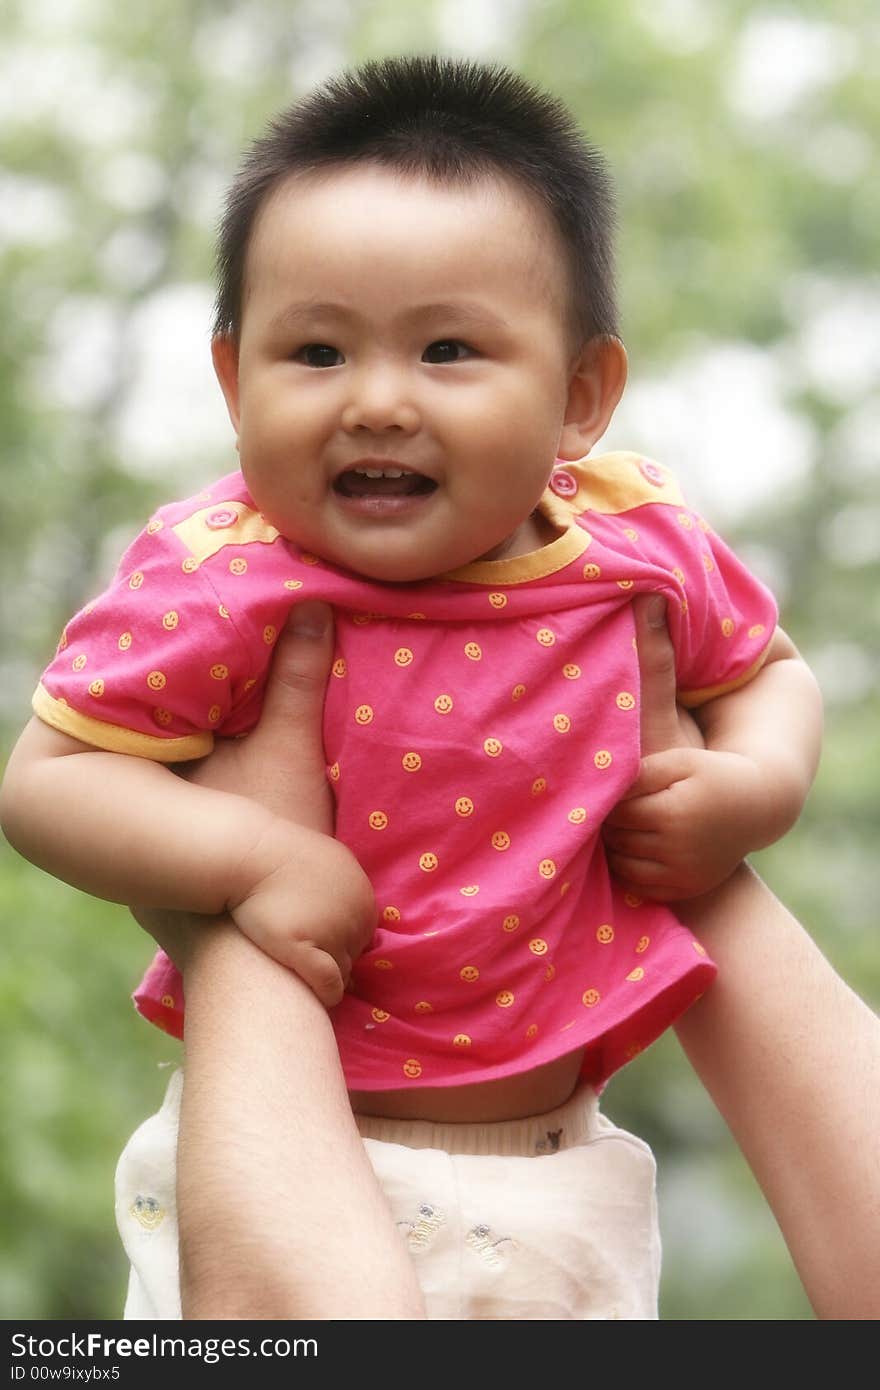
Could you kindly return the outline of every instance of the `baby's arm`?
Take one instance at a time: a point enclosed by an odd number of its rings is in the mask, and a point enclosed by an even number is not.
[[[761,670],[746,685],[706,702],[693,712],[705,740],[706,748],[675,748],[643,757],[638,779],[605,823],[604,834],[611,870],[638,893],[660,901],[674,901],[708,892],[725,880],[746,855],[778,840],[797,820],[815,774],[820,750],[822,718],[821,699],[815,679],[784,632],[777,628]],[[652,606],[658,627],[664,624],[664,602],[658,598]]]
[[[238,926],[264,951],[302,976],[328,1008],[340,1000],[353,961],[366,944],[375,924],[375,907],[369,883],[347,849],[329,837],[294,824],[240,796],[187,783],[164,766],[142,758],[95,749],[34,719],[26,727],[9,761],[0,796],[0,815],[6,837],[22,854],[43,869],[89,893],[112,901],[210,914],[229,912]],[[341,875],[351,890],[344,898],[360,907],[340,915],[333,907]]]

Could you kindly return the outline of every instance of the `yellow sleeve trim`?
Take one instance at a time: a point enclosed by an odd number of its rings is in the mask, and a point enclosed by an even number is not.
[[[729,682],[706,688],[693,691],[686,691],[678,690],[676,697],[678,702],[688,708],[697,707],[727,693],[731,692],[750,682],[765,664],[769,651],[769,643],[756,662],[745,672],[740,676]]]
[[[642,455],[626,451],[618,451],[565,464],[564,468],[579,482],[578,492],[566,503],[576,513],[592,510],[602,514],[618,514],[649,503],[664,503],[684,507],[685,502],[676,479],[667,469]]]
[[[190,556],[201,563],[226,546],[250,544],[256,542],[273,543],[281,533],[266,521],[260,514],[239,501],[224,502],[216,501],[196,512],[171,528],[188,551]],[[233,513],[238,517],[233,523],[211,528],[208,520],[221,516],[225,517]]]
[[[185,761],[206,756],[213,748],[213,736],[209,731],[183,737],[165,738],[146,734],[94,719],[75,710],[65,700],[54,697],[39,683],[32,700],[33,711],[42,721],[62,732],[100,749],[165,762]]]

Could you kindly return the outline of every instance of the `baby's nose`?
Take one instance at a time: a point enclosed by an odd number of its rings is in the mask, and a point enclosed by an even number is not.
[[[419,427],[420,417],[417,405],[403,375],[389,369],[360,372],[352,382],[352,389],[343,411],[342,426],[349,431],[366,430],[377,432],[397,430],[412,434]]]

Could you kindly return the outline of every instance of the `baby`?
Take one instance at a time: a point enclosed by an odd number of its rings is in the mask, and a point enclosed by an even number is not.
[[[110,589],[71,621],[34,697],[35,715],[12,756],[3,789],[4,830],[26,857],[84,890],[112,900],[230,916],[262,949],[301,975],[329,1007],[355,1111],[373,1116],[371,1137],[460,1154],[577,1156],[614,1129],[595,1111],[595,1094],[614,1070],[652,1041],[712,982],[715,966],[663,903],[707,891],[795,822],[814,771],[818,733],[811,677],[776,621],[774,600],[687,505],[667,468],[631,453],[586,457],[607,428],[627,375],[613,297],[611,189],[603,165],[560,104],[506,71],[433,59],[398,59],[331,81],[278,118],[248,154],[230,194],[220,240],[214,363],[236,435],[241,467],[193,498],[161,507],[124,556]],[[207,755],[215,736],[244,736],[256,724],[273,643],[292,605],[308,598],[334,605],[338,650],[326,698],[324,733],[339,841],[334,846],[239,797],[188,784],[167,766]],[[708,747],[650,760],[639,776],[639,686],[631,600],[644,592],[665,597],[682,703],[692,706]],[[645,1278],[613,1278],[609,1302],[542,1303],[542,1316],[655,1316],[656,1242],[649,1220],[620,1262]],[[179,976],[160,953],[135,996],[144,1015],[180,1036],[184,1007]],[[480,1221],[466,1235],[481,1278],[506,1261],[508,1239]],[[395,1120],[467,1122],[453,1138],[403,1139],[380,1127]],[[404,1226],[427,1248],[448,1218],[434,1201]],[[339,922],[333,903],[342,882],[361,907]],[[634,1186],[650,1206],[650,1157],[645,1150]],[[624,891],[612,881],[600,830],[628,790],[605,835]],[[508,1170],[489,1183],[510,1192]],[[509,1246],[529,1246],[519,1227]]]

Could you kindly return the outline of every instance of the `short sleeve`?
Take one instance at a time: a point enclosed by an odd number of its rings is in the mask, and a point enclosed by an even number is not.
[[[669,627],[676,653],[679,700],[692,708],[748,682],[761,667],[776,629],[778,610],[773,596],[701,517],[684,505],[662,504],[640,510],[649,511],[652,549],[668,574],[667,592]],[[644,516],[639,525],[645,532]]]
[[[221,732],[255,683],[246,645],[212,584],[159,512],[128,549],[108,590],[76,614],[63,633],[55,657],[45,671],[33,699],[33,710],[44,722],[92,746],[166,762],[189,760],[210,753],[214,732]]]

